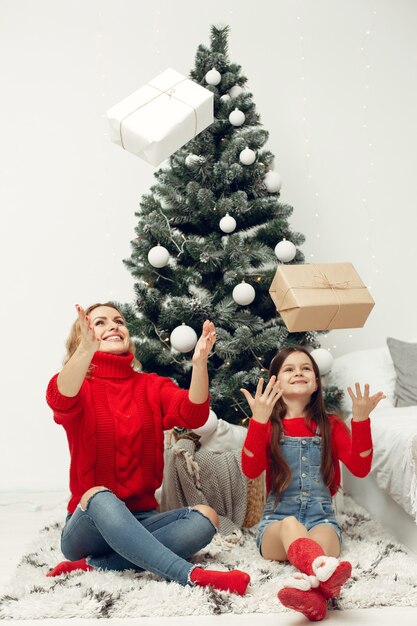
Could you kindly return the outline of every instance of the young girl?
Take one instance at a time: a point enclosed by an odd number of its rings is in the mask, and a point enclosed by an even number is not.
[[[147,570],[183,585],[210,586],[244,595],[249,581],[249,575],[240,571],[220,572],[201,569],[185,560],[209,543],[217,530],[218,517],[213,508],[201,505],[157,514],[154,492],[161,485],[163,472],[164,430],[177,426],[196,428],[205,423],[209,414],[207,359],[215,340],[214,324],[206,320],[192,358],[193,368],[189,391],[179,389],[170,379],[151,374],[139,373],[132,368],[134,362],[134,346],[120,311],[111,303],[92,305],[85,311],[77,304],[78,318],[74,323],[67,344],[68,353],[62,371],[52,378],[47,389],[47,401],[54,413],[54,421],[65,428],[71,456],[68,514],[61,538],[62,551],[67,559],[46,575],[54,576],[78,569],[85,570],[98,569],[120,571],[126,569]]]
[[[372,445],[369,414],[384,396],[382,392],[369,396],[369,385],[365,385],[363,394],[359,384],[355,383],[355,393],[348,387],[348,392],[352,400],[352,433],[337,415],[328,415],[324,407],[319,369],[308,351],[302,347],[290,347],[279,351],[271,362],[268,383],[263,390],[263,378],[259,381],[254,398],[245,388],[241,390],[250,405],[252,415],[242,453],[242,468],[245,475],[252,479],[267,471],[268,496],[258,530],[257,544],[263,557],[270,560],[288,561],[301,572],[285,582],[277,596],[283,605],[302,613],[313,622],[325,618],[327,598],[337,597],[351,573],[351,563],[338,560],[341,543],[341,530],[334,513],[332,498],[340,486],[340,459],[355,476],[365,477],[371,469]]]

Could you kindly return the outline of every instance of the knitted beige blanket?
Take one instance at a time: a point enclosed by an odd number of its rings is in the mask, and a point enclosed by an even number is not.
[[[202,447],[198,450],[194,441],[186,439],[179,439],[176,443],[165,450],[165,465],[160,507],[162,511],[185,506],[193,506],[199,504],[209,505],[217,511],[220,520],[219,529],[220,534],[230,540],[239,540],[247,506],[248,487],[246,477],[242,474],[240,457],[241,449],[216,453]]]

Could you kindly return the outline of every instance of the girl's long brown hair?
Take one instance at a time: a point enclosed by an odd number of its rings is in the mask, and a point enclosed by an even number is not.
[[[290,354],[300,352],[306,355],[311,362],[317,383],[317,390],[313,393],[309,402],[305,409],[306,413],[305,422],[308,428],[311,429],[311,422],[315,422],[319,428],[322,442],[321,472],[325,484],[333,490],[339,488],[334,482],[334,468],[331,441],[330,423],[324,405],[320,374],[318,367],[308,351],[303,346],[295,346],[285,348],[279,351],[272,360],[269,369],[269,379],[273,375],[277,376],[285,361]],[[282,420],[286,414],[287,408],[281,396],[275,405],[270,419],[272,426],[271,449],[271,490],[278,501],[282,493],[289,485],[291,481],[291,471],[282,453],[280,443],[283,430]]]
[[[81,334],[81,328],[79,319],[77,318],[71,327],[69,335],[66,342],[66,347],[67,353],[62,364],[66,364],[75,352],[80,342]],[[115,309],[122,319],[124,320],[124,316],[120,312],[116,305],[110,301],[105,303],[96,303],[90,306],[85,310],[85,314],[88,315],[96,308],[104,306]],[[135,357],[135,352],[136,348],[134,343],[130,337],[130,342],[128,348],[128,352],[132,353]],[[140,362],[134,357],[131,364],[133,368],[140,369]]]

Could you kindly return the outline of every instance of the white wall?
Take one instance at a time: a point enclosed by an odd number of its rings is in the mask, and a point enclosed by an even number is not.
[[[230,24],[230,59],[242,65],[264,125],[270,133],[268,147],[276,156],[276,169],[284,177],[282,199],[295,207],[292,226],[306,235],[305,258],[319,262],[352,261],[372,291],[377,304],[364,329],[332,332],[324,342],[336,355],[355,348],[382,345],[387,334],[405,339],[416,336],[414,314],[416,308],[414,234],[416,229],[415,184],[417,132],[416,37],[417,4],[411,0],[259,0],[255,3],[235,0],[188,0],[140,2],[136,0],[0,0],[0,123],[2,315],[2,414],[0,436],[0,490],[63,489],[67,483],[68,457],[64,432],[54,425],[43,397],[48,379],[60,367],[67,333],[74,316],[74,305],[110,298],[131,300],[133,280],[121,261],[129,255],[139,200],[153,182],[153,168],[109,142],[105,110],[169,66],[187,74],[192,67],[198,44],[209,44],[210,24]]]

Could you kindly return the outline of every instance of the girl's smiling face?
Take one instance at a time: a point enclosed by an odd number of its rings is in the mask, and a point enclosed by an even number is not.
[[[99,351],[115,354],[122,354],[129,351],[130,337],[123,316],[114,308],[107,306],[100,306],[93,309],[90,313],[90,323],[94,330],[96,338],[100,340]]]
[[[318,388],[316,377],[311,360],[307,355],[302,352],[292,352],[285,360],[278,373],[278,378],[282,392],[283,397],[295,397],[304,396],[308,399]]]

